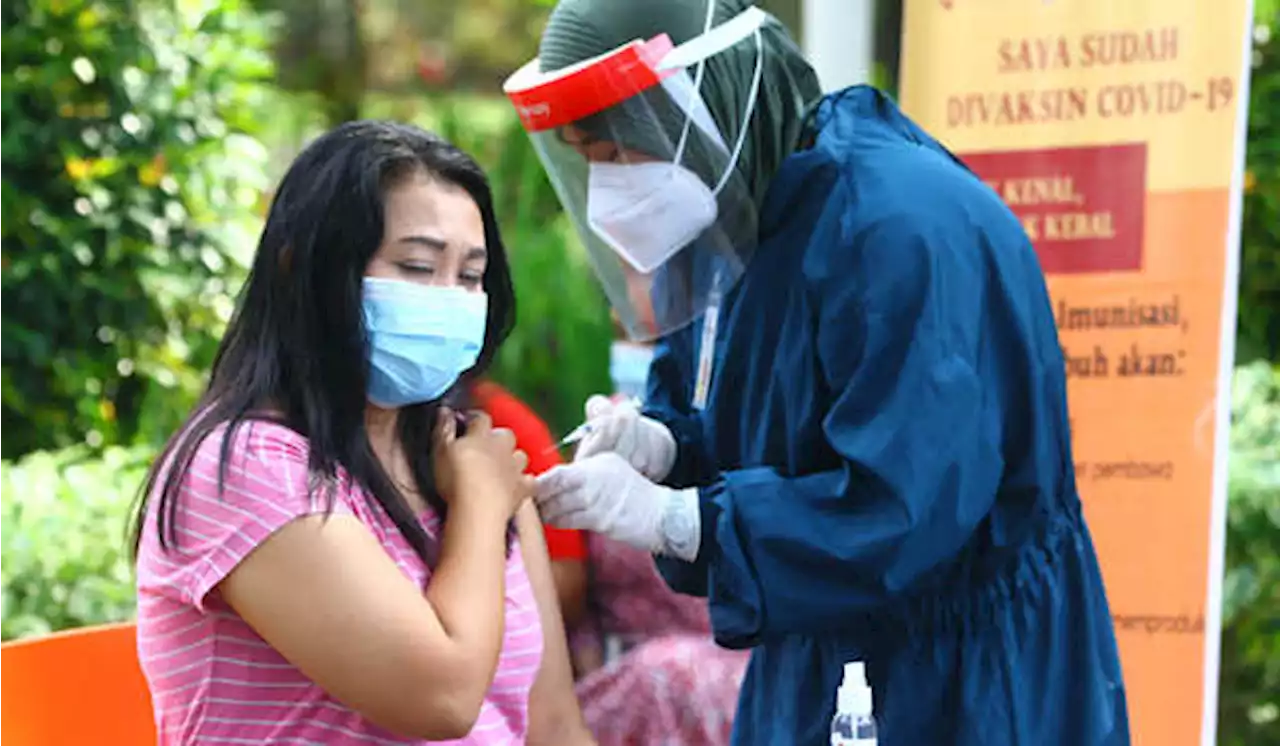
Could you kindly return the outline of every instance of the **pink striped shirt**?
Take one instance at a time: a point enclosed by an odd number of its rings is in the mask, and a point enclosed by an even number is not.
[[[399,737],[373,724],[331,697],[267,644],[255,631],[221,600],[216,586],[247,554],[276,531],[297,517],[325,511],[324,500],[308,496],[308,440],[283,426],[258,422],[240,427],[233,444],[223,494],[217,494],[217,466],[225,431],[219,430],[202,444],[182,485],[175,524],[177,545],[165,553],[158,544],[153,503],[138,560],[138,649],[151,692],[161,744],[409,744],[422,742]],[[541,661],[543,637],[535,600],[517,545],[512,550],[506,573],[505,635],[498,668],[475,727],[467,738],[452,743],[482,746],[525,742],[528,722],[528,697]],[[335,498],[334,513],[356,516],[378,539],[403,572],[424,588],[431,574],[381,509],[370,509],[358,488],[343,488]],[[429,535],[436,536],[440,519],[433,512],[420,518]]]

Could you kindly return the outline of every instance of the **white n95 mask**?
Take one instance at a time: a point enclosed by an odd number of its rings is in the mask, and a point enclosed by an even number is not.
[[[588,221],[593,231],[638,272],[649,275],[713,224],[718,216],[715,194],[697,175],[676,163],[656,161],[630,164],[595,162],[589,164],[587,208]]]

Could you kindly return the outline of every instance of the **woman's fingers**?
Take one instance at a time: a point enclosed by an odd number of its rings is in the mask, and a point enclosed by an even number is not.
[[[447,446],[453,442],[457,436],[457,422],[455,413],[447,407],[442,407],[438,410],[435,437],[434,442],[441,447]]]

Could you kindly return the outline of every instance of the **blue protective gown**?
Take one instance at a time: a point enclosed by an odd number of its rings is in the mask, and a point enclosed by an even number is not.
[[[650,373],[647,413],[670,426],[680,445],[669,486],[700,488],[703,540],[695,563],[660,558],[658,567],[674,590],[707,597],[716,640],[726,647],[755,649],[740,696],[735,744],[826,745],[844,661],[865,660],[874,696],[881,746],[1085,746],[1129,743],[1127,711],[1111,617],[1073,474],[1063,361],[1042,271],[1019,222],[987,187],[878,92],[861,86],[830,96],[818,108],[815,145],[790,156],[772,182],[762,211],[760,245],[741,282],[726,296],[714,350],[715,372],[705,411],[694,411],[691,400],[701,322],[661,340]]]

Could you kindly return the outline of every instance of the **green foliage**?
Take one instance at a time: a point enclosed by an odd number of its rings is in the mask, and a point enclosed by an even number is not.
[[[2,515],[4,541],[0,548],[0,573],[3,579],[3,605],[0,609],[0,638],[5,639],[43,634],[56,630],[127,619],[135,607],[132,571],[125,553],[125,521],[145,467],[148,451],[109,448],[97,455],[80,446],[61,451],[34,453],[15,463],[0,463],[0,484],[3,490]]]
[[[39,448],[155,441],[173,430],[204,378],[252,242],[251,230],[264,179],[265,152],[254,137],[267,100],[261,82],[271,73],[264,18],[247,12],[241,0],[14,0],[3,5],[3,340],[3,455],[9,458]]]
[[[1230,494],[1227,536],[1227,570],[1224,582],[1224,625],[1221,674],[1219,743],[1229,746],[1280,742],[1280,369],[1262,361],[1236,369],[1232,406]]]
[[[1237,361],[1263,360],[1237,370],[1233,393],[1232,457],[1224,587],[1224,626],[1222,639],[1218,742],[1226,746],[1280,743],[1280,580],[1280,370],[1271,366],[1280,358],[1280,40],[1280,1],[1255,0],[1255,22],[1241,244]]]
[[[1280,13],[1280,0],[1253,0],[1255,18],[1257,22],[1267,22],[1268,18],[1274,20],[1277,13]]]
[[[1280,38],[1280,4],[1272,0],[1259,0],[1256,10],[1254,61],[1250,85],[1249,131],[1247,147],[1238,325],[1237,360],[1244,361],[1256,359],[1280,360]]]
[[[283,20],[284,27],[275,40],[273,55],[278,62],[277,85],[290,91],[316,94],[318,107],[330,127],[358,118],[367,85],[368,47],[363,32],[361,15],[368,12],[367,3],[344,2],[316,2],[312,0],[252,0],[255,7],[276,12]],[[374,6],[386,4],[375,1]]]
[[[330,126],[360,116],[371,93],[421,95],[424,85],[436,90],[469,90],[492,95],[511,72],[537,54],[538,34],[553,3],[530,0],[454,0],[427,3],[422,0],[339,0],[330,3],[311,0],[251,0],[256,7],[279,12],[285,25],[272,51],[279,67],[278,85],[290,91],[313,95]]]

